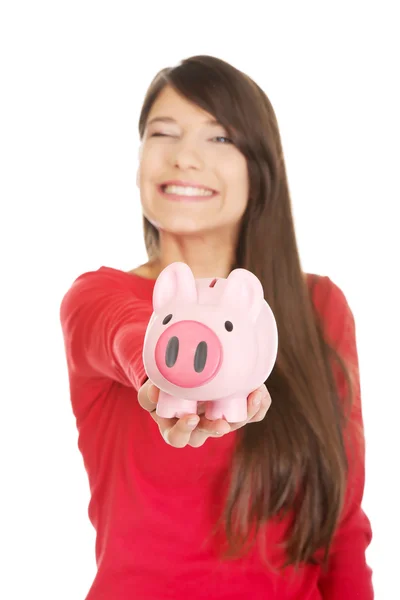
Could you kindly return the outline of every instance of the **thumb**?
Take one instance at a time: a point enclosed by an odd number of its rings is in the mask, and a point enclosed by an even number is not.
[[[142,408],[150,412],[154,411],[157,405],[158,399],[159,390],[150,380],[146,380],[139,390],[138,395],[138,401]]]

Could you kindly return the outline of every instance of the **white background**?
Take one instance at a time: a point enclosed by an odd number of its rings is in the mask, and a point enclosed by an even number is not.
[[[399,398],[399,221],[399,22],[395,15],[398,2],[249,2],[166,2],[142,6],[134,2],[20,2],[12,0],[1,3],[0,22],[1,92],[0,96],[1,304],[1,422],[0,597],[6,600],[37,598],[44,600],[83,600],[95,574],[94,532],[87,516],[89,492],[70,404],[59,313],[61,298],[78,274],[105,265],[128,270],[144,261],[139,197],[135,182],[138,148],[137,119],[145,91],[156,71],[193,54],[214,54],[248,73],[262,86],[273,103],[281,129],[303,269],[330,276],[344,291],[356,317],[367,444],[367,476],[364,506],[373,525],[374,539],[368,552],[378,600],[393,600],[399,596]]]

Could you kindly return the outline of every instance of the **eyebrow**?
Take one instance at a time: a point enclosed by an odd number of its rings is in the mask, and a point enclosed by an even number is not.
[[[172,123],[176,124],[177,122],[176,120],[171,117],[163,116],[159,116],[151,119],[147,124],[147,126],[148,126],[157,122],[168,123]],[[221,126],[221,124],[215,119],[209,119],[203,124],[208,125],[217,126]]]

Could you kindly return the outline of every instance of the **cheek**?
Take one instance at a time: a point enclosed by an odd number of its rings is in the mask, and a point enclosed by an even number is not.
[[[242,200],[243,205],[247,203],[249,192],[249,185],[247,167],[246,161],[240,157],[233,160],[227,166],[224,174],[224,178],[227,184],[227,189],[230,195],[235,197],[237,201]]]
[[[153,150],[144,149],[142,153],[141,158],[139,165],[140,183],[143,184],[150,180],[156,178],[159,173],[162,162],[162,156],[161,158],[160,153]]]

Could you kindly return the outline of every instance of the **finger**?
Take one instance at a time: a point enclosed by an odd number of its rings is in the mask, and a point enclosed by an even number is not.
[[[154,411],[157,405],[158,400],[159,390],[149,379],[140,387],[138,394],[138,401],[141,407],[146,410],[150,412]]]
[[[222,419],[215,421],[211,421],[204,417],[200,422],[197,428],[193,432],[190,438],[189,445],[193,447],[199,447],[203,445],[208,438],[214,438],[221,437],[227,433],[231,433],[232,429],[230,425],[227,421]]]
[[[158,416],[155,410],[154,411],[150,413],[150,415],[157,424],[163,437],[165,436],[165,431],[170,429],[174,426],[175,426],[178,421],[178,419],[174,418],[163,418]]]
[[[257,414],[264,410],[263,404],[262,406],[264,396],[260,389],[258,389],[248,395],[247,419],[243,421],[236,423],[230,423],[231,430],[235,431],[246,425],[247,423],[252,422]]]
[[[258,422],[262,421],[265,417],[271,405],[272,401],[271,397],[267,389],[266,392],[261,403],[261,405],[259,409],[253,417],[248,421],[249,423]]]
[[[265,384],[262,384],[261,386],[249,394],[248,399],[247,421],[250,421],[259,411],[259,410],[263,408],[263,404],[266,399],[268,393]]]
[[[213,420],[215,421],[210,420],[205,417],[201,417],[199,424],[196,431],[206,434],[208,436],[222,436],[231,431],[230,424],[224,419]]]
[[[189,440],[188,445],[195,448],[201,447],[207,440],[211,436],[203,431],[199,431],[198,427],[196,428],[195,428],[191,435]]]
[[[160,431],[166,443],[176,448],[183,448],[189,443],[192,432],[196,427],[199,421],[199,417],[196,415],[190,415],[178,420],[168,419],[163,419],[155,416],[155,419],[159,426]],[[171,421],[176,421],[175,423],[171,423]]]
[[[245,421],[238,423],[230,424],[232,431],[234,431],[244,426],[248,423],[260,422],[266,415],[271,404],[271,397],[265,385],[262,386],[250,394],[248,398],[248,417]],[[261,396],[256,396],[261,393]]]

